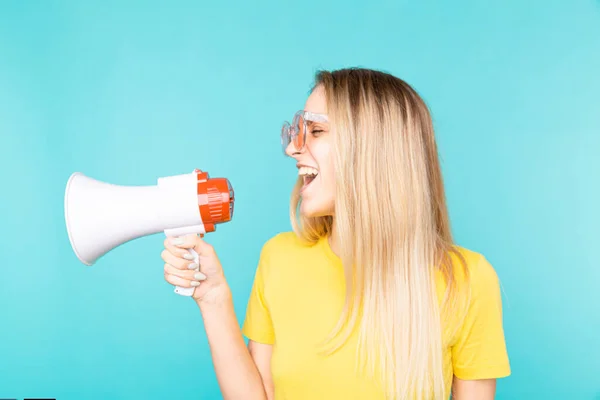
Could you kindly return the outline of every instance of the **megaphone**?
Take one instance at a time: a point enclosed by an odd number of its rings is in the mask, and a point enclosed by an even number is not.
[[[64,201],[64,209],[67,232],[74,253],[83,264],[90,266],[109,251],[133,239],[162,232],[169,237],[191,234],[203,234],[215,231],[218,224],[230,221],[233,215],[234,203],[234,191],[229,181],[225,178],[210,178],[207,172],[196,169],[191,173],[157,178],[157,185],[143,186],[122,186],[96,180],[78,172],[72,174],[66,185]],[[177,286],[174,292],[184,296],[191,296],[195,287],[185,288]],[[198,255],[192,248],[190,251],[199,266]]]

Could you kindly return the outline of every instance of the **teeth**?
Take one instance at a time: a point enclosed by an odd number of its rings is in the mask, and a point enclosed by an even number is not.
[[[318,175],[318,170],[314,168],[310,167],[300,167],[298,173],[299,176],[313,175],[314,176]]]

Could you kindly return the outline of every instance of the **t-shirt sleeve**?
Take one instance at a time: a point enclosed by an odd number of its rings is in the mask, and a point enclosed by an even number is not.
[[[265,297],[265,284],[268,274],[269,254],[267,244],[262,249],[260,256],[247,306],[245,319],[242,328],[242,333],[249,339],[253,341],[265,344],[273,344],[275,339],[274,331],[269,309]]]
[[[500,378],[509,376],[511,372],[503,328],[502,313],[502,304],[499,280],[495,270],[485,257],[480,256],[476,266],[470,268],[471,274],[470,280],[471,294],[468,309],[456,342],[452,348],[452,356],[454,375],[460,379],[467,380]]]

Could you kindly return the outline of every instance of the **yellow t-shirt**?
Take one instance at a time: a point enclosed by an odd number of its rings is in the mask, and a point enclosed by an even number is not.
[[[376,400],[385,398],[379,386],[365,376],[358,376],[355,370],[357,338],[354,334],[343,348],[328,357],[320,355],[317,348],[338,320],[343,306],[345,286],[343,268],[340,260],[331,249],[325,237],[315,245],[306,245],[297,238],[293,232],[284,232],[270,239],[263,247],[248,305],[242,331],[247,338],[256,342],[274,345],[271,365],[276,400],[338,400],[363,399]],[[511,374],[503,332],[501,299],[497,275],[485,258],[480,254],[458,247],[465,258],[471,275],[471,297],[467,315],[444,351],[444,371],[449,395],[453,375],[465,380],[504,377]],[[442,279],[437,282],[438,296],[446,289]]]

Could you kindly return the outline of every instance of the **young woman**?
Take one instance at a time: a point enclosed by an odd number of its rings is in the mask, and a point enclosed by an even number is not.
[[[165,279],[173,285],[196,287],[193,297],[202,314],[220,388],[225,399],[345,400],[350,399],[442,399],[485,400],[495,398],[495,379],[511,374],[502,325],[502,306],[497,274],[483,255],[453,244],[431,117],[422,99],[407,83],[386,73],[364,69],[347,69],[320,73],[304,108],[282,130],[283,151],[297,162],[299,177],[292,195],[291,209],[292,231],[277,234],[263,246],[241,333],[227,282],[214,248],[194,235],[164,242]],[[188,270],[189,261],[183,256],[193,247],[200,255],[200,273]],[[250,340],[246,348],[242,334]]]

